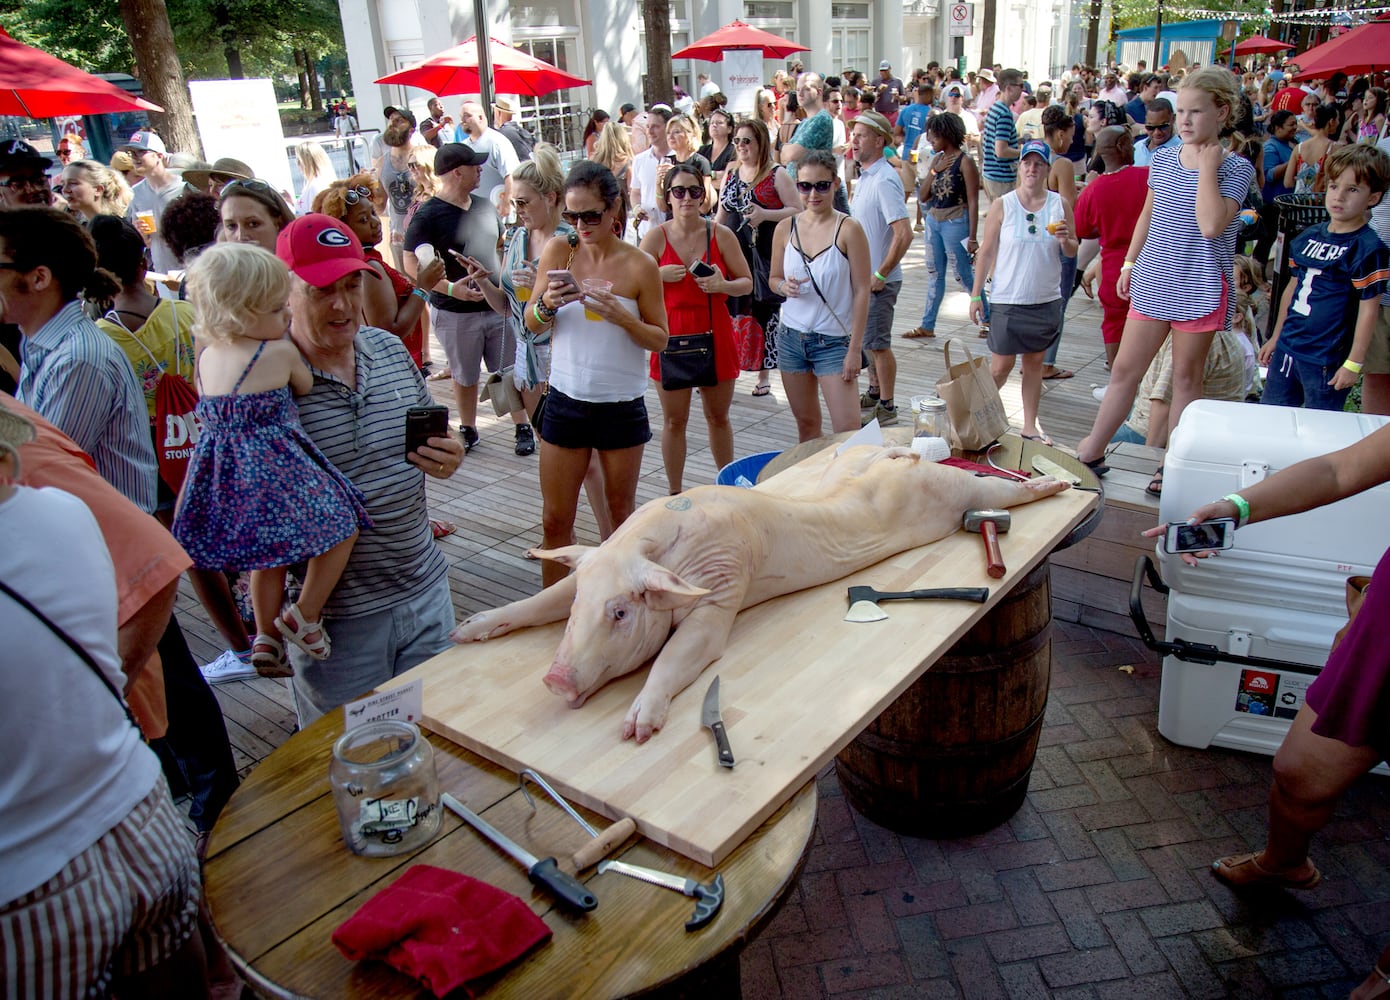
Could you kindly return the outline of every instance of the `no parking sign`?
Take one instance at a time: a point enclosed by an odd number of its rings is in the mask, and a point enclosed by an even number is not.
[[[973,32],[974,3],[950,3],[948,7],[949,24],[948,31],[948,37],[958,37],[971,36]]]

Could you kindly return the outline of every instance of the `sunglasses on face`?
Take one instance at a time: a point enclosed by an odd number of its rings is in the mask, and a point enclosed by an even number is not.
[[[1153,132],[1171,129],[1172,125],[1171,123],[1161,123],[1163,124],[1149,125],[1144,126],[1146,132]]]
[[[750,145],[754,142],[754,138],[743,136],[733,138],[732,142],[737,146],[741,146]]]
[[[34,188],[41,188],[46,186],[46,181],[43,175],[17,175],[0,180],[0,188],[11,189]]]
[[[363,186],[357,186],[346,191],[344,197],[345,203],[350,206],[356,205],[361,201],[371,199],[372,193],[370,188]]]
[[[597,226],[602,220],[606,210],[575,212],[566,210],[561,212],[561,218],[566,222],[571,225],[581,222],[587,226]]]
[[[524,208],[530,203],[530,199],[524,198],[512,198],[512,204],[519,209]]]
[[[698,200],[702,198],[704,194],[704,189],[697,185],[686,186],[674,185],[669,190],[670,195],[678,199],[683,199],[687,197],[693,200]]]
[[[816,182],[796,181],[796,188],[800,193],[805,194],[815,191],[819,193],[826,193],[833,187],[833,180],[821,180]]]
[[[407,169],[412,170],[418,170],[420,166],[418,162],[412,161],[407,163]]]

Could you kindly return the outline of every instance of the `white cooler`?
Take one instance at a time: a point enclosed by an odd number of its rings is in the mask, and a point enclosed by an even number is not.
[[[1219,661],[1212,665],[1165,657],[1162,672],[1158,730],[1175,743],[1202,748],[1213,745],[1268,754],[1276,752],[1317,671],[1327,659],[1334,634],[1346,623],[1345,580],[1350,575],[1369,575],[1390,544],[1390,483],[1331,505],[1239,529],[1232,549],[1193,568],[1156,548],[1160,572],[1171,590],[1167,606],[1167,639],[1214,645],[1220,652],[1286,661],[1312,668],[1312,672],[1257,668]],[[1384,425],[1388,418],[1203,399],[1188,406],[1171,440],[1165,463],[1159,522],[1185,520],[1196,507],[1249,486],[1301,460],[1344,448]]]

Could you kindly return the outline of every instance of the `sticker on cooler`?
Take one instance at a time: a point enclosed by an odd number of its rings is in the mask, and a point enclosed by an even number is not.
[[[1272,672],[1245,669],[1241,671],[1240,680],[1234,710],[1255,715],[1268,716],[1274,715],[1277,693],[1280,681],[1280,674]]]
[[[1304,674],[1280,674],[1280,684],[1275,703],[1274,714],[1276,718],[1293,720],[1305,702],[1307,690],[1315,678]]]

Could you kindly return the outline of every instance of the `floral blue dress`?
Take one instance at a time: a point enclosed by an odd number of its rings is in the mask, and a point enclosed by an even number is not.
[[[201,397],[196,410],[201,425],[173,525],[173,533],[200,569],[248,570],[287,567],[322,554],[371,523],[360,492],[325,457],[303,430],[289,387],[242,395],[238,390],[265,346],[262,342],[230,394]]]

